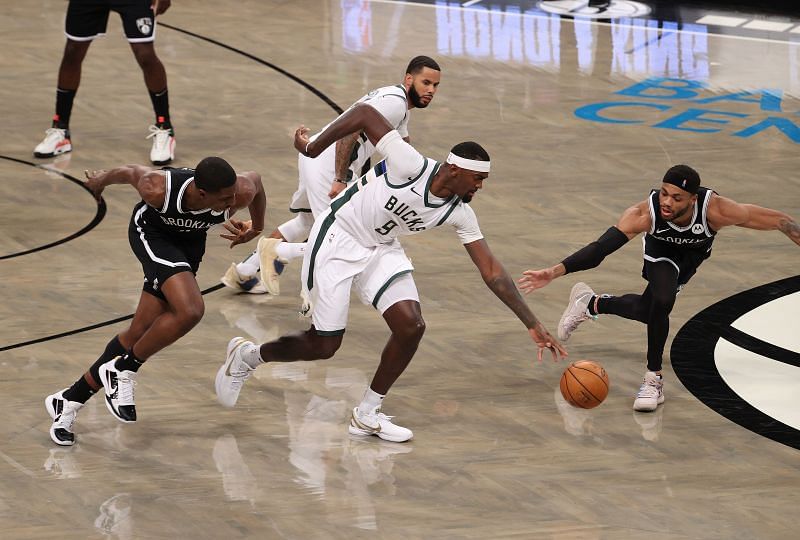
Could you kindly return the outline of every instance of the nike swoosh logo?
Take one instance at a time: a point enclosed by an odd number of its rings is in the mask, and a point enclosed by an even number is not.
[[[412,186],[410,189],[410,190],[419,196],[423,196],[417,192]]]
[[[657,234],[659,234],[670,231],[671,229],[669,228],[665,228],[667,229],[657,230],[654,232]]]
[[[368,426],[359,421],[353,414],[351,417],[357,428],[361,429],[370,433],[381,433],[381,428],[380,424],[375,428]]]

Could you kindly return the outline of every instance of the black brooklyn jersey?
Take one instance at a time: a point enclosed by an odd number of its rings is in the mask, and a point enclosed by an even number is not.
[[[137,227],[146,230],[180,236],[197,235],[204,235],[211,226],[225,222],[229,216],[229,210],[218,212],[208,209],[192,211],[184,207],[184,196],[189,183],[193,180],[195,171],[188,168],[164,168],[166,179],[165,199],[162,208],[155,208],[142,201],[134,208],[133,220]]]
[[[710,228],[707,222],[707,212],[709,202],[714,192],[709,188],[699,187],[691,221],[685,226],[679,226],[672,222],[665,221],[661,216],[659,209],[659,190],[652,190],[649,199],[649,208],[652,224],[651,228],[645,236],[646,244],[660,245],[691,250],[706,251],[710,250],[716,232]]]

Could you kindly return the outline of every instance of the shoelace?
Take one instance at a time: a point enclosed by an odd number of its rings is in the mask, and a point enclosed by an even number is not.
[[[62,412],[56,424],[57,426],[66,430],[70,431],[75,421],[77,416],[77,412],[79,408],[72,408],[66,405]]]
[[[642,398],[657,398],[659,393],[659,388],[657,385],[651,384],[644,382],[640,388],[637,397]]]
[[[62,138],[65,134],[66,130],[58,128],[52,127],[46,129],[46,134],[45,141],[48,142],[52,141],[54,139],[58,139]]]
[[[169,142],[169,138],[171,134],[170,130],[161,128],[152,124],[149,128],[150,134],[146,136],[146,139],[155,138],[154,144],[161,150],[165,149]]]
[[[134,390],[136,383],[134,376],[129,377],[123,376],[120,373],[117,380],[117,386],[119,394],[118,403],[120,405],[135,405],[134,396]]]
[[[231,386],[232,390],[237,391],[241,388],[243,384],[251,375],[253,370],[245,368],[244,369],[234,370],[230,370],[231,376]]]

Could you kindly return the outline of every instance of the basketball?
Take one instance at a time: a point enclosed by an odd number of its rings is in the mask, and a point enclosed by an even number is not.
[[[599,363],[588,360],[581,360],[573,363],[563,372],[560,382],[560,391],[565,400],[573,406],[580,408],[589,409],[596,407],[606,398],[609,388],[609,379],[605,370]]]

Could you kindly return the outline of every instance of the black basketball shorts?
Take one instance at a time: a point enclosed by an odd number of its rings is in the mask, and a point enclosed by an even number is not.
[[[711,256],[711,245],[700,249],[690,249],[673,246],[661,241],[645,237],[644,246],[644,260],[642,272],[642,277],[647,280],[647,270],[649,265],[661,262],[666,262],[672,265],[678,273],[678,283],[679,289],[683,287],[697,271],[702,262]]]
[[[178,273],[189,271],[196,275],[205,250],[206,242],[206,234],[189,235],[185,238],[178,238],[174,235],[165,234],[146,228],[139,228],[132,219],[129,226],[129,242],[134,253],[141,263],[144,275],[143,291],[163,300],[167,300],[161,289],[164,283],[172,276]]]
[[[65,33],[68,39],[75,41],[91,41],[97,37],[105,34],[110,10],[119,13],[122,21],[124,32],[129,42],[133,43],[154,41],[155,35],[155,18],[151,8],[152,0],[70,0],[67,11],[65,27]]]

